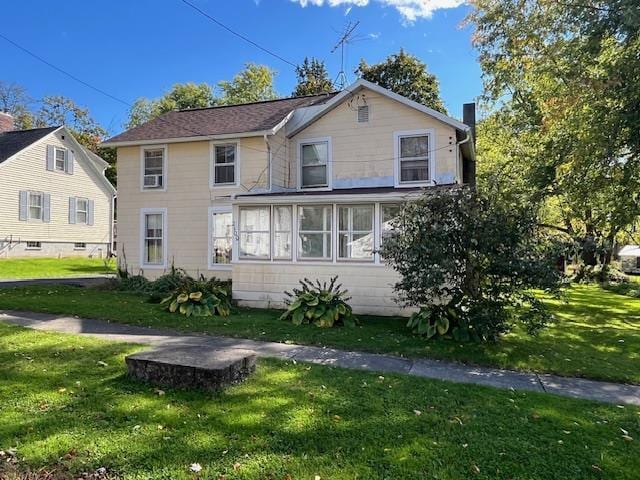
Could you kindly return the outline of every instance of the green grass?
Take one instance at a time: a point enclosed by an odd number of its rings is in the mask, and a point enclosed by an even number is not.
[[[606,291],[596,286],[581,285],[570,288],[566,301],[548,300],[559,321],[534,338],[517,329],[496,344],[459,343],[452,340],[427,341],[410,333],[405,327],[406,319],[383,317],[361,317],[364,325],[354,328],[321,329],[314,326],[296,326],[278,319],[279,311],[238,309],[231,317],[189,318],[176,314],[171,314],[135,295],[118,292],[60,286],[25,287],[0,290],[0,309],[33,310],[41,312],[62,313],[98,318],[130,324],[174,328],[179,330],[265,340],[327,346],[355,350],[387,353],[412,357],[428,357],[516,369],[640,384],[640,300]]]
[[[92,258],[76,257],[68,257],[66,258],[24,258],[0,259],[0,279],[25,279],[40,278],[73,277],[110,273],[115,273],[115,261],[110,261],[105,264],[105,260]]]
[[[46,467],[66,471],[70,479],[102,467],[123,480],[314,479],[317,474],[322,479],[516,479],[636,479],[640,464],[640,409],[562,398],[549,395],[461,385],[397,375],[386,375],[277,361],[259,361],[257,373],[246,382],[218,394],[166,389],[162,396],[153,387],[131,381],[125,375],[124,356],[140,347],[65,335],[38,332],[0,324],[0,449],[17,448],[21,469]],[[198,476],[188,470],[193,462],[204,467]],[[622,429],[634,440],[625,441]]]

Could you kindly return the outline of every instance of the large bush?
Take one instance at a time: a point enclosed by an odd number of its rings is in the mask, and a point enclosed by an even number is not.
[[[555,246],[551,239],[543,237],[537,228],[533,212],[506,202],[493,201],[467,187],[453,187],[427,192],[415,201],[407,203],[393,224],[397,233],[385,240],[380,253],[402,277],[394,287],[400,302],[406,306],[419,307],[421,311],[412,317],[408,325],[416,331],[429,337],[452,334],[456,339],[494,340],[507,331],[518,321],[523,322],[529,332],[534,334],[551,319],[544,305],[533,293],[534,288],[557,293],[563,277],[555,267]]]
[[[165,309],[173,313],[176,312],[189,316],[211,316],[215,315],[224,316],[228,316],[231,311],[231,292],[229,286],[229,282],[221,281],[214,278],[206,279],[203,275],[197,280],[185,275],[179,287],[160,303]]]

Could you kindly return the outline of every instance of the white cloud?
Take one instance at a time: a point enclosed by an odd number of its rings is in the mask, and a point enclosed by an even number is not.
[[[436,10],[455,8],[465,3],[467,0],[373,0],[383,5],[395,8],[401,15],[404,21],[411,23],[419,19],[423,19],[430,18]],[[327,5],[331,7],[346,6],[350,8],[354,6],[361,7],[367,6],[371,0],[290,0],[299,4],[303,7],[310,6],[319,6]]]

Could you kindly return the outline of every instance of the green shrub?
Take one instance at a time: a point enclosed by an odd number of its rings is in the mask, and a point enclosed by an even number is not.
[[[214,278],[208,279],[201,275],[200,279],[196,280],[188,276],[184,277],[180,286],[169,296],[162,300],[161,305],[167,310],[173,313],[176,312],[189,316],[211,316],[215,315],[224,316],[228,316],[231,311],[231,294],[229,286],[229,282],[225,282]]]
[[[571,278],[571,281],[577,283],[612,283],[617,284],[629,282],[629,277],[620,270],[612,265],[597,265],[593,266],[589,265],[580,265],[575,271]]]
[[[302,288],[294,288],[293,293],[285,291],[287,309],[280,318],[284,320],[291,320],[294,325],[313,324],[320,327],[331,327],[339,325],[354,326],[359,322],[352,312],[352,308],[347,303],[351,298],[346,290],[341,290],[342,284],[336,285],[337,276],[332,278],[329,284],[325,282],[321,284],[317,279],[314,284],[306,278],[300,282]]]
[[[146,293],[150,285],[150,281],[141,275],[128,275],[119,279],[118,289],[124,291],[132,292],[137,293]]]
[[[178,269],[172,266],[170,271],[164,274],[149,284],[146,292],[149,296],[149,301],[153,303],[158,303],[175,291],[186,281],[187,276],[185,271],[181,269]]]

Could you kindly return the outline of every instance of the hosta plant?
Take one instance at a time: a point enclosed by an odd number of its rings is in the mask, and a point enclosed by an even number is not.
[[[218,285],[217,283],[203,279],[195,280],[188,277],[182,286],[161,302],[161,306],[170,312],[177,312],[189,316],[211,316],[215,315],[224,316],[229,316],[231,309],[231,297],[228,289],[221,281]]]
[[[311,324],[325,328],[342,325],[347,326],[354,326],[359,322],[352,312],[352,308],[347,303],[351,298],[346,290],[342,290],[342,284],[336,284],[338,276],[332,278],[328,284],[317,280],[313,282],[306,278],[300,282],[301,288],[294,288],[292,292],[285,292],[287,309],[280,318],[284,320],[290,320],[294,325]]]

